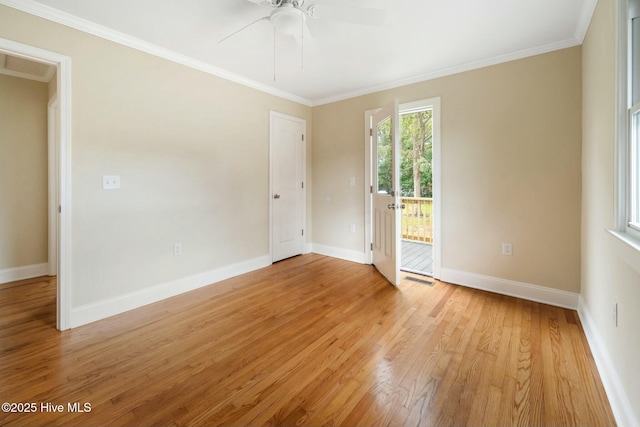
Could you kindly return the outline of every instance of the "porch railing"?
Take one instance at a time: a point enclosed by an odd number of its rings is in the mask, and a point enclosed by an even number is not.
[[[402,239],[423,242],[429,243],[433,243],[433,198],[402,197],[400,202],[405,205],[402,211]]]

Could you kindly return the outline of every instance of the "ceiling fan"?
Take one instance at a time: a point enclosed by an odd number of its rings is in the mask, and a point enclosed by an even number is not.
[[[305,5],[305,0],[245,0],[252,3],[273,8],[270,14],[255,20],[223,38],[218,43],[226,40],[257,23],[266,20],[272,23],[274,30],[284,35],[294,36],[301,44],[303,38],[310,36],[307,19],[329,20],[362,25],[381,25],[385,17],[385,10],[365,7],[358,7],[325,3],[321,0],[317,0],[309,5]]]

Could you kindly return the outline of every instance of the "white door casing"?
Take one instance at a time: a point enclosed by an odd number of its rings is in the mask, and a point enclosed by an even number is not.
[[[6,39],[0,38],[0,52],[56,67],[57,102],[58,110],[56,159],[58,167],[56,174],[58,202],[57,224],[58,228],[57,255],[57,264],[56,327],[60,330],[65,330],[71,327],[71,244],[72,237],[71,200],[71,58],[60,54]]]
[[[57,275],[58,260],[58,208],[59,204],[58,183],[58,175],[59,163],[58,158],[59,136],[58,128],[59,120],[59,109],[57,95],[49,101],[48,108],[48,271],[48,275],[53,276]]]
[[[400,246],[398,229],[400,229],[400,213],[398,208],[399,192],[399,135],[399,106],[396,99],[393,103],[383,108],[373,115],[372,126],[372,176],[373,180],[371,196],[372,200],[372,263],[394,286],[398,286],[400,278],[400,260],[396,253]],[[388,160],[390,155],[391,167],[384,180],[382,174],[379,170],[384,157]]]
[[[274,112],[270,113],[270,177],[271,225],[272,261],[276,262],[303,253],[304,243],[304,205],[305,201],[304,176],[304,165],[306,121]]]

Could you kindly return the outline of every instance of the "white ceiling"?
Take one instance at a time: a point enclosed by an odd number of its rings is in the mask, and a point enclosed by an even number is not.
[[[113,39],[136,40],[152,51],[158,46],[165,56],[180,54],[181,62],[195,61],[201,69],[210,66],[221,75],[313,105],[518,58],[581,44],[595,5],[594,0],[306,0],[306,4],[345,4],[386,9],[386,22],[380,27],[351,24],[322,20],[308,20],[314,40],[312,48],[307,42],[302,71],[299,47],[291,37],[277,36],[274,82],[274,41],[271,23],[263,21],[220,44],[218,40],[247,24],[270,13],[272,9],[243,0],[45,0],[0,0],[9,6],[31,2],[30,9],[42,9],[61,22],[85,29],[92,27],[87,21],[128,36],[111,32]],[[94,33],[103,34],[109,30],[97,27]]]

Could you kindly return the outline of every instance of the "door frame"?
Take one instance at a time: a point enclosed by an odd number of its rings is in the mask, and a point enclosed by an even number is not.
[[[302,144],[302,148],[300,158],[302,169],[303,188],[302,189],[302,227],[305,232],[303,237],[302,252],[304,254],[309,252],[306,242],[308,236],[306,224],[306,208],[307,190],[306,157],[307,133],[306,120],[301,118],[277,112],[272,110],[269,115],[269,181],[268,185],[269,227],[269,254],[271,262],[273,263],[273,200],[272,196],[273,192],[273,138],[273,122],[276,117],[293,121],[301,124],[303,137]]]
[[[441,204],[441,105],[440,96],[400,104],[399,108],[400,114],[413,110],[431,107],[433,111],[433,153],[432,157],[433,207],[434,220],[433,225],[433,276],[436,280],[441,278],[442,258],[442,248],[441,229],[442,225]],[[373,115],[381,109],[380,108],[365,111],[364,116],[365,154],[364,204],[365,208],[365,239],[364,244],[366,264],[372,264],[372,252],[371,248],[373,232],[371,187],[373,182],[372,157],[372,137],[370,133]]]
[[[59,106],[57,93],[48,101],[47,128],[48,172],[48,276],[56,276],[58,267],[58,223],[57,219],[58,209],[58,191],[57,180],[58,172],[57,151],[59,144],[58,140],[59,136],[58,128],[59,120]]]
[[[56,161],[59,166],[56,171],[57,183],[57,214],[58,234],[56,249],[57,255],[56,329],[61,330],[70,329],[71,287],[71,232],[72,228],[71,217],[71,76],[71,58],[57,53],[2,38],[0,38],[0,52],[56,67],[57,102],[59,107],[58,133],[56,152],[57,156]]]

